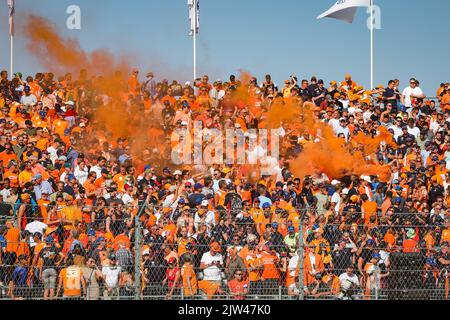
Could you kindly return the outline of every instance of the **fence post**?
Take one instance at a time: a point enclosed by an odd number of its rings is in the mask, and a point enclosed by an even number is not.
[[[135,224],[135,244],[134,248],[135,252],[135,291],[136,289],[135,296],[135,300],[141,300],[141,272],[140,268],[141,260],[141,246],[142,228],[140,222],[140,217],[144,211],[147,205],[147,198],[139,209],[138,213],[135,217],[134,226]]]
[[[139,216],[141,215],[139,214],[135,216],[135,244],[134,248],[135,252],[135,300],[140,300],[141,296],[141,272],[140,268],[141,256],[141,235],[142,233],[140,221]]]
[[[303,228],[303,210],[300,210],[299,229],[298,227],[299,233],[299,245],[298,252],[299,274],[299,298],[300,300],[304,300],[304,275],[303,277],[304,269],[304,249]]]

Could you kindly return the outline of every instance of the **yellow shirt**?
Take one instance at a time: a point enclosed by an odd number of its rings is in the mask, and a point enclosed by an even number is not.
[[[25,170],[21,172],[20,173],[18,177],[20,186],[22,186],[26,183],[31,181],[33,176],[33,173],[34,172]]]

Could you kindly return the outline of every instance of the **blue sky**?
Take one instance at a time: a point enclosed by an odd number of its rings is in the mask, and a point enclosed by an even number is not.
[[[248,70],[261,81],[265,73],[270,73],[279,84],[293,72],[300,78],[310,78],[313,74],[325,80],[343,80],[345,73],[349,72],[357,82],[369,86],[369,31],[366,26],[367,14],[364,8],[360,8],[353,24],[331,19],[316,20],[316,17],[334,4],[335,0],[201,0],[200,31],[198,38],[198,74],[209,74],[211,78],[227,78],[231,73],[238,74],[240,69]],[[153,70],[158,78],[176,78],[183,81],[192,79],[192,38],[188,37],[189,26],[187,0],[17,0],[15,71],[20,71],[25,74],[41,71],[39,64],[25,48],[25,42],[20,33],[21,20],[29,13],[42,16],[52,21],[64,36],[78,39],[83,49],[89,51],[94,49],[105,48],[119,55],[124,54],[132,57],[135,65],[143,70]],[[411,76],[418,78],[426,94],[433,97],[439,84],[450,80],[450,65],[447,61],[450,45],[446,23],[450,9],[450,0],[374,0],[382,9],[381,23],[382,29],[375,32],[375,85],[384,84],[391,78],[400,78],[402,88]],[[9,69],[8,25],[6,1],[0,0],[0,67]],[[82,30],[68,30],[66,26],[66,8],[72,4],[80,5],[82,14]]]

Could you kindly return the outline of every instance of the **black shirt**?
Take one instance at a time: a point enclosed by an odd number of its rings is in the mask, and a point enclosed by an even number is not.
[[[39,256],[43,261],[42,269],[45,270],[45,269],[54,268],[56,263],[57,258],[59,253],[59,250],[54,244],[50,246],[42,249]]]
[[[387,98],[397,97],[396,96],[396,94],[394,90],[389,88],[386,88],[384,94],[383,92],[383,96],[385,103],[391,103],[393,107],[397,107],[397,100],[387,100]]]
[[[337,275],[339,275],[345,272],[346,268],[352,264],[352,255],[353,255],[350,248],[345,248],[341,250],[332,251],[332,259],[334,267],[335,273]]]

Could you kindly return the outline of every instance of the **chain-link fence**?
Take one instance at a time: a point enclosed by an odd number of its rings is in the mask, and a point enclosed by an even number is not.
[[[0,243],[2,251],[0,265],[0,299],[120,299],[142,299],[146,300],[185,299],[307,300],[330,299],[398,300],[402,299],[435,300],[448,300],[449,292],[448,266],[450,262],[447,240],[450,230],[448,220],[442,219],[442,224],[432,224],[418,220],[411,225],[411,218],[403,219],[401,213],[392,218],[377,215],[362,225],[346,219],[327,214],[315,216],[309,211],[283,211],[266,214],[260,209],[235,214],[228,211],[219,212],[213,209],[202,211],[191,208],[159,208],[147,205],[79,208],[75,206],[48,207],[45,216],[30,204],[24,208],[13,208],[12,215],[0,219]],[[414,218],[422,214],[408,215]]]

